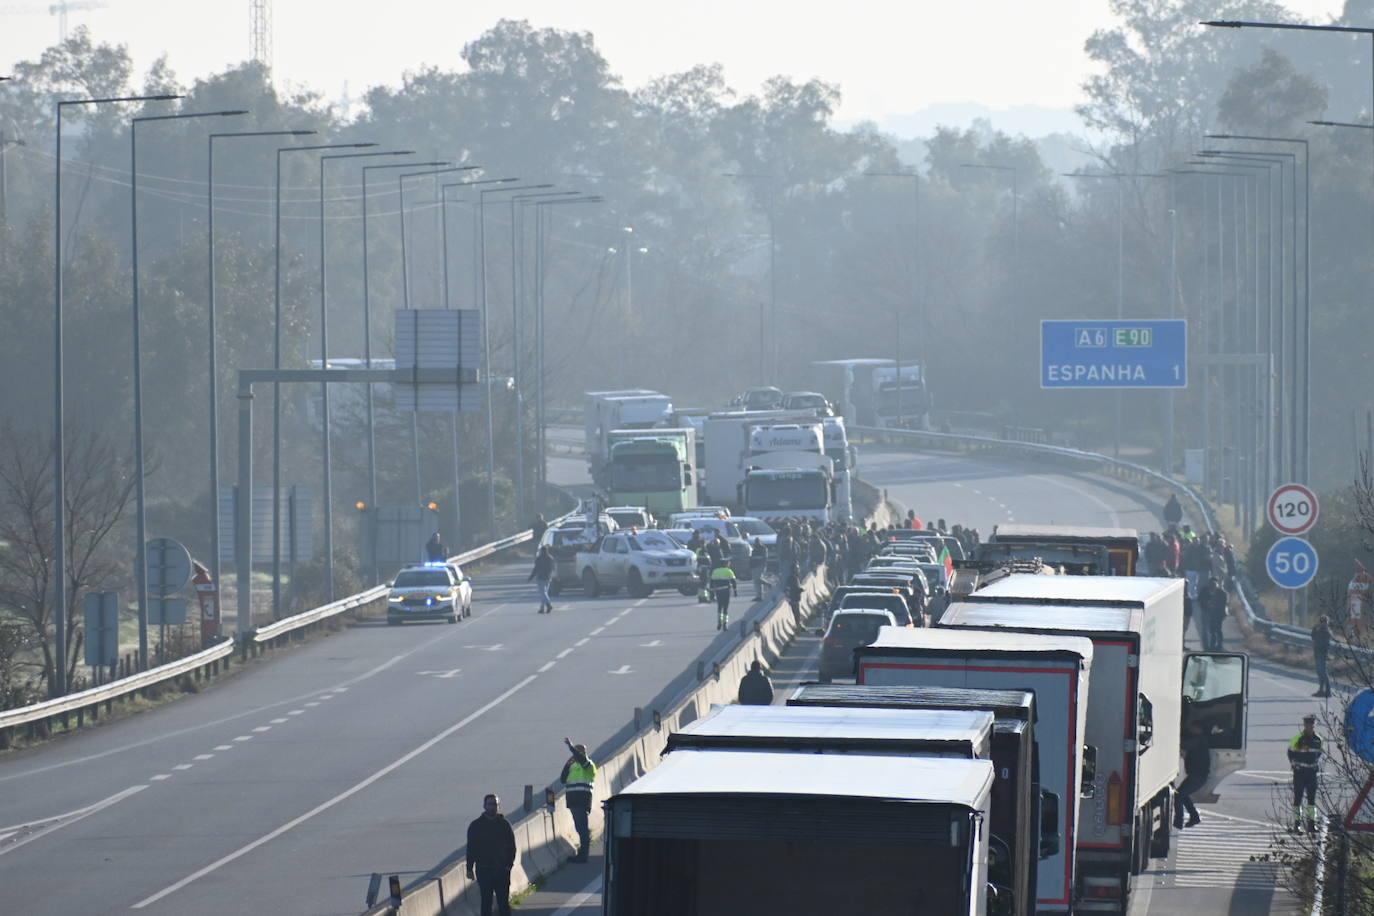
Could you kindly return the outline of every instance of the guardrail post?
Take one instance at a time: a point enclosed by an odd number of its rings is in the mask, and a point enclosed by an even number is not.
[[[525,784],[523,794],[523,809],[525,813],[531,813],[534,809],[534,790],[532,785]]]
[[[698,660],[697,665],[697,681],[700,682],[704,680],[705,676],[705,660]]]
[[[79,707],[77,710],[77,729],[84,727],[84,713],[85,707]]]
[[[640,730],[643,713],[643,708],[636,706],[633,711],[633,726],[636,732]],[[700,674],[697,679],[700,681]],[[1,743],[0,747],[4,747]]]

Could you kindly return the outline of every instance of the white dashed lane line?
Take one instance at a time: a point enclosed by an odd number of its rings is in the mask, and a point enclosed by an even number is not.
[[[216,755],[206,753],[208,754],[200,754],[195,756],[192,760],[199,761],[204,761],[212,759]]]
[[[218,745],[214,747],[214,751],[226,751],[231,749],[233,745]]]
[[[258,726],[251,730],[255,733],[264,733],[271,730],[271,725],[267,726]]]
[[[574,645],[576,647],[580,647],[584,645],[590,641],[590,637],[584,637],[576,642]]]
[[[183,771],[191,769],[194,766],[191,764],[178,764],[173,766],[173,769],[177,771]]]
[[[538,669],[538,673],[544,673],[546,672],[556,665],[556,661],[549,661],[542,666]]]
[[[561,660],[574,651],[573,647],[563,650],[556,655],[556,659]]]
[[[237,736],[233,739],[236,742],[244,742],[249,741],[253,739],[253,735],[243,735]]]

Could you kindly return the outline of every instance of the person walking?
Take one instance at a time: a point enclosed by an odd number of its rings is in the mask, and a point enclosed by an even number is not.
[[[767,562],[767,550],[760,538],[756,537],[751,545],[750,560],[750,570],[755,592],[755,600],[760,602],[763,598],[763,579]]]
[[[1304,815],[1308,832],[1315,832],[1317,815],[1316,802],[1320,766],[1323,750],[1323,740],[1315,732],[1316,715],[1309,713],[1303,717],[1303,728],[1289,743],[1287,754],[1292,772],[1293,798],[1293,819],[1291,832],[1302,832]],[[1302,806],[1306,797],[1306,809]]]
[[[1211,551],[1207,543],[1200,539],[1188,540],[1183,550],[1183,563],[1188,592],[1197,599],[1201,587],[1212,573],[1212,560]],[[1185,541],[1188,533],[1185,528]]]
[[[1199,593],[1198,603],[1201,611],[1201,622],[1203,629],[1203,647],[1209,651],[1223,651],[1223,624],[1228,612],[1228,596],[1216,576],[1208,576]]]
[[[480,910],[482,916],[492,916],[494,899],[496,911],[502,916],[511,916],[510,895],[510,874],[517,857],[517,848],[513,829],[500,810],[500,800],[496,794],[486,794],[483,803],[483,813],[470,823],[467,832],[466,859],[466,873],[469,880],[476,880],[479,888]]]
[[[425,545],[425,560],[429,563],[443,563],[447,558],[447,552],[442,540],[440,532],[435,531]]]
[[[828,554],[826,543],[818,530],[812,534],[810,542],[809,559],[810,569],[817,570],[827,562]]]
[[[741,680],[738,693],[739,703],[743,705],[754,705],[767,706],[772,704],[774,697],[773,687],[768,675],[764,672],[760,661],[754,660],[751,665],[750,669]]]
[[[532,541],[536,546],[540,544],[544,535],[548,529],[548,524],[545,518],[542,514],[538,514],[531,528],[532,534]]]
[[[1171,494],[1164,507],[1162,514],[1167,527],[1177,527],[1182,520],[1183,514],[1182,508],[1176,494]]]
[[[1197,826],[1200,822],[1200,818],[1191,796],[1205,784],[1210,772],[1210,749],[1207,738],[1198,725],[1190,724],[1185,731],[1182,743],[1182,752],[1184,759],[1184,778],[1175,791],[1177,796],[1174,813],[1174,829]],[[1184,819],[1185,810],[1189,817],[1185,825]]]
[[[1318,689],[1312,696],[1328,698],[1331,696],[1331,692],[1328,668],[1328,661],[1331,639],[1330,621],[1328,615],[1321,615],[1311,631],[1311,639],[1316,672],[1318,680]]]
[[[560,773],[560,781],[565,787],[565,802],[573,819],[579,840],[578,852],[570,861],[586,863],[590,849],[589,815],[591,811],[597,767],[589,758],[585,744],[574,744],[565,736],[564,742],[571,754]]]
[[[803,592],[800,571],[794,562],[787,573],[784,585],[784,593],[796,620],[800,624],[803,619],[801,607],[801,601]]]
[[[1156,577],[1164,575],[1164,563],[1165,545],[1157,532],[1151,532],[1144,549],[1144,556],[1148,575]]]
[[[731,595],[738,593],[737,579],[727,560],[722,562],[718,565],[710,573],[710,588],[717,607],[717,630],[724,630],[728,625],[728,614]]]
[[[527,581],[535,580],[539,591],[540,601],[539,613],[551,613],[553,609],[550,594],[550,588],[556,567],[556,563],[547,545],[539,546],[534,563],[532,571]]]

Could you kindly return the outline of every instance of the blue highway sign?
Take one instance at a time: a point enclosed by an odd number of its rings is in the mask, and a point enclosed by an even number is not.
[[[1270,578],[1279,587],[1292,590],[1304,588],[1312,581],[1318,570],[1318,554],[1311,544],[1302,538],[1289,536],[1282,538],[1275,542],[1268,552],[1266,560],[1266,567]]]
[[[1374,690],[1366,688],[1352,698],[1346,709],[1345,718],[1345,728],[1347,745],[1360,757],[1367,762],[1374,762]]]
[[[1187,388],[1187,324],[1185,320],[1041,320],[1041,387],[1062,389]]]

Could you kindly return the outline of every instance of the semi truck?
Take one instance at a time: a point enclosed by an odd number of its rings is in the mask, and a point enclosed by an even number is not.
[[[849,442],[844,417],[826,417],[821,420],[825,454],[831,459],[834,485],[833,503],[836,519],[847,524],[853,520],[853,481],[857,473],[858,458],[857,451]]]
[[[602,906],[604,916],[715,916],[746,911],[757,916],[831,916],[846,913],[982,916],[987,912],[988,828],[993,768],[989,760],[860,754],[822,754],[703,750],[669,753],[658,766],[605,802],[607,836]]]
[[[640,430],[666,426],[672,411],[671,399],[658,392],[646,389],[626,389],[622,390],[587,392],[584,397],[585,446],[592,479],[600,486],[605,487],[609,457],[609,436],[613,431],[629,429]]]
[[[856,650],[858,685],[882,687],[914,686],[1030,690],[1036,697],[1036,744],[1039,752],[1042,795],[1041,829],[1054,825],[1051,835],[1062,837],[1057,849],[1039,860],[1036,878],[1036,913],[1073,912],[1076,851],[1075,839],[1080,795],[1094,790],[1096,750],[1084,745],[1090,674],[1094,665],[1093,642],[1080,637],[1015,634],[961,630],[883,627],[874,643]]]
[[[872,376],[875,425],[888,428],[928,429],[931,404],[922,367],[919,363],[903,362],[899,367],[895,365],[874,368]]]
[[[688,428],[676,429],[632,430],[614,430],[608,436],[608,470],[606,476],[609,501],[614,504],[642,506],[662,521],[675,512],[697,507],[695,430]]]
[[[825,524],[834,519],[835,480],[832,460],[825,452],[824,429],[819,421],[799,423],[765,424],[752,427],[749,432],[747,449],[743,460],[745,471],[739,502],[744,513],[766,519],[809,518]]]
[[[749,448],[751,429],[756,426],[786,422],[788,414],[782,411],[754,411],[732,410],[712,413],[704,420],[703,431],[705,442],[705,484],[702,502],[715,505],[739,506],[745,468],[744,458]]]
[[[1180,736],[1186,727],[1199,727],[1212,748],[1211,784],[1245,766],[1246,658],[1236,653],[1191,653],[1185,662],[1183,647],[1183,580],[1121,577],[1051,577],[1012,575],[979,591],[947,610],[939,626],[972,630],[1086,637],[1094,643],[1086,739],[1099,753],[1093,798],[1080,812],[1077,832],[1079,911],[1127,913],[1132,877],[1147,868],[1150,859],[1168,856],[1172,821],[1172,787],[1180,771]],[[1186,722],[1183,711],[1185,695],[1191,710],[1202,696],[1204,705]]]
[[[876,369],[895,367],[895,360],[879,358],[856,358],[848,359],[819,361],[812,363],[812,379],[816,390],[824,394],[839,414],[851,425],[876,426],[877,422],[873,374]]]
[[[1094,574],[1106,576],[1135,576],[1138,564],[1140,547],[1138,531],[1128,528],[1049,525],[1005,524],[998,526],[989,539],[990,545],[1002,545],[998,549],[1008,551],[1017,558],[1030,559],[1035,555],[1048,563],[1055,562],[1051,557],[1063,555],[1065,566],[1072,567],[1080,561],[1073,559],[1095,556],[1099,550],[1106,551],[1107,566],[1099,569],[1097,562],[1093,563]]]
[[[1042,805],[1035,727],[1035,694],[1031,691],[928,687],[891,687],[803,684],[786,700],[789,707],[949,710],[987,710],[994,715],[990,756],[996,777],[992,790],[990,825],[993,835],[1007,843],[1008,862],[1001,863],[995,847],[990,855],[990,882],[1012,890],[1008,912],[1021,916],[1034,916],[1036,895],[1035,880],[1039,860],[1057,851],[1059,841],[1052,815],[1042,834],[1041,813],[1055,811],[1052,803]]]

